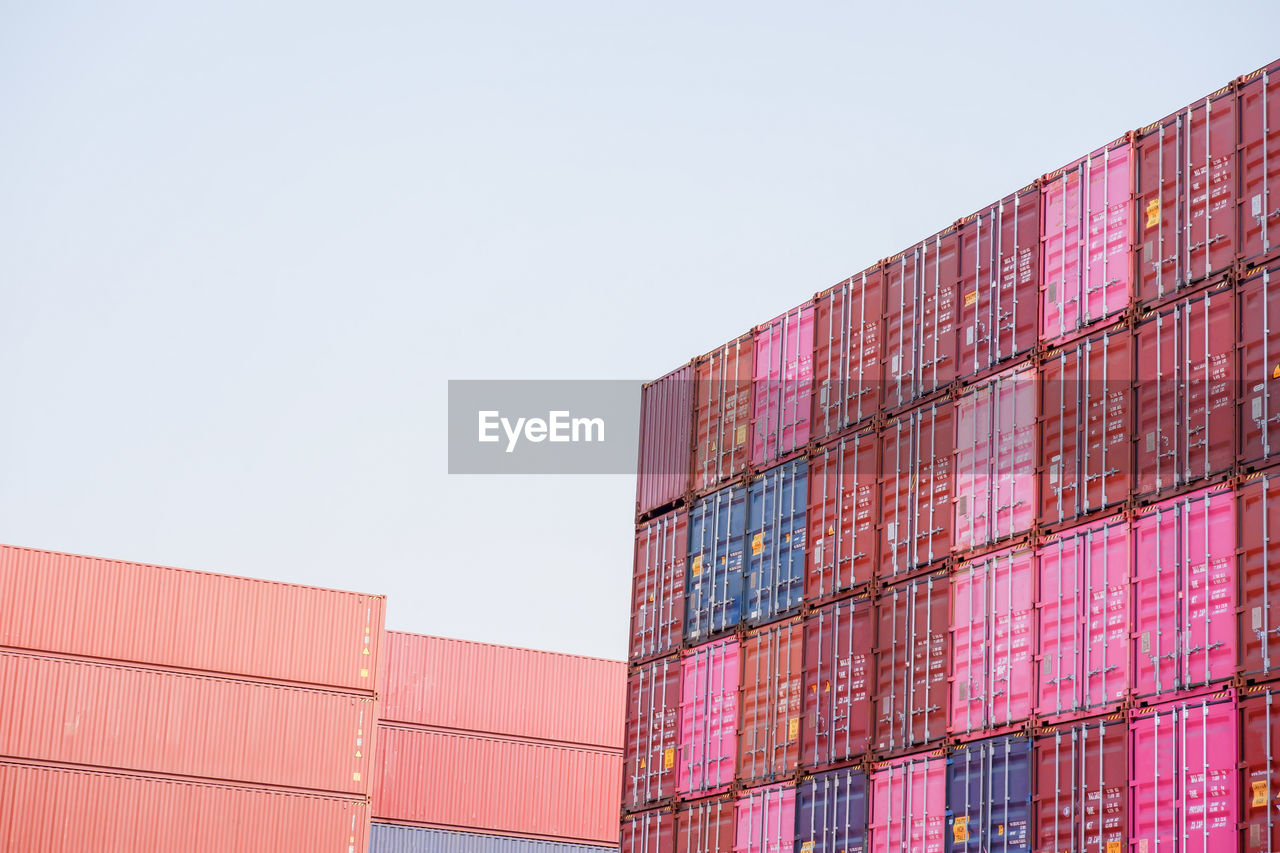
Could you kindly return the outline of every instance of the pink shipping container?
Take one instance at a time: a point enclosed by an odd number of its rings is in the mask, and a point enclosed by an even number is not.
[[[708,800],[682,804],[677,812],[677,828],[676,853],[730,853],[734,850],[736,823],[736,801],[731,795],[726,795]]]
[[[734,849],[735,853],[793,853],[796,832],[795,819],[795,788],[791,785],[746,790],[739,798],[736,805],[736,829]]]
[[[809,441],[813,376],[814,336],[814,303],[810,301],[757,328],[754,343],[752,440],[751,463],[762,467],[804,446]]]
[[[961,552],[979,548],[1030,530],[1035,523],[1037,506],[1037,372],[1033,366],[1002,373],[977,386],[956,401],[954,548]]]
[[[386,664],[381,684],[381,720],[600,747],[619,750],[624,722],[626,667],[622,662],[390,631],[386,633]]]
[[[374,699],[358,695],[3,651],[0,659],[0,756],[136,772],[335,792],[363,796],[369,793],[369,764],[376,717]]]
[[[746,784],[776,781],[793,775],[798,767],[800,741],[802,664],[804,634],[801,620],[797,617],[785,622],[754,630],[741,641],[742,670],[741,715],[738,749],[738,780]]]
[[[800,762],[806,769],[817,770],[860,758],[868,751],[872,725],[872,695],[875,679],[872,667],[875,633],[875,615],[870,597],[862,596],[839,601],[809,613],[804,620],[805,635],[803,705],[804,716]]]
[[[1239,367],[1239,405],[1238,410],[1239,460],[1247,465],[1271,463],[1280,453],[1280,261],[1246,272],[1237,292]],[[1275,193],[1280,196],[1280,182]]]
[[[1236,704],[1230,692],[1193,699],[1184,699],[1132,711],[1130,727],[1130,849],[1140,851],[1166,851],[1170,853],[1220,853],[1237,849],[1238,766]]]
[[[880,520],[879,445],[874,431],[848,436],[816,451],[810,459],[807,516],[809,545],[805,597],[809,603],[821,602],[870,582],[876,575],[879,538],[877,527]]]
[[[1280,697],[1277,693],[1277,684],[1248,686],[1239,693],[1239,730],[1242,764],[1240,808],[1243,827],[1243,838],[1239,849],[1248,853],[1272,853],[1280,849],[1280,821],[1275,813],[1280,809]]]
[[[135,853],[139,851],[184,851],[188,853],[276,853],[287,850],[305,850],[320,853],[364,853],[368,848],[369,809],[362,798],[326,796],[27,764],[0,759],[0,849],[49,853]]]
[[[376,686],[385,601],[384,597],[0,545],[0,588],[7,593],[0,601],[0,646],[21,649],[322,686],[372,693]]]
[[[672,503],[685,496],[690,487],[693,417],[694,367],[689,363],[655,381],[644,385],[641,394],[639,456],[638,460],[636,513],[638,517],[655,509]]]
[[[870,776],[871,787],[870,824],[870,853],[945,853],[947,758],[943,749],[874,764]]]
[[[372,808],[375,820],[459,830],[480,830],[500,834],[592,844],[616,844],[618,840],[618,805],[621,796],[622,758],[619,752],[495,738],[383,724],[378,729]]]
[[[1035,650],[1036,624],[1034,608],[1035,560],[1030,549],[1010,549],[976,559],[957,568],[951,579],[952,641],[951,711],[949,732],[959,736],[1004,730],[1030,717],[1034,695],[1033,656]]]
[[[1241,675],[1246,681],[1273,680],[1280,671],[1280,545],[1272,544],[1270,539],[1280,533],[1280,470],[1272,469],[1263,473],[1251,475],[1242,480],[1236,491],[1238,524],[1239,564],[1237,573],[1240,610],[1238,637]]]
[[[924,405],[891,421],[881,430],[881,530],[880,577],[884,580],[908,577],[950,555],[953,541],[953,508],[955,429],[955,409],[951,401]]]
[[[884,274],[878,263],[873,267],[815,296],[815,322],[814,389],[811,434],[819,439],[829,436],[851,425],[867,421],[877,414],[882,397],[882,378],[881,355],[884,303]]]
[[[885,261],[885,298],[884,345],[882,353],[885,410],[895,410],[947,387],[957,376],[957,294],[959,273],[958,240],[954,226]]]
[[[1136,695],[1144,696],[1196,688],[1233,677],[1236,664],[1235,622],[1236,536],[1235,498],[1232,491],[1207,489],[1145,508],[1134,522],[1134,596],[1133,685]]]
[[[620,853],[674,853],[676,841],[674,813],[669,807],[657,810],[638,814],[624,818],[621,823],[620,842]]]
[[[1269,66],[1242,77],[1239,84],[1238,97],[1240,144],[1239,165],[1241,176],[1239,255],[1246,260],[1272,252],[1280,243],[1280,60]]]
[[[1043,296],[1040,329],[1043,340],[1050,342],[1062,342],[1123,311],[1129,304],[1133,288],[1132,231],[1133,189],[1132,139],[1127,135],[1062,169],[1044,177],[1042,187],[1042,242]]]
[[[1118,709],[1128,694],[1130,677],[1129,646],[1133,628],[1130,608],[1132,547],[1129,520],[1119,516],[1068,530],[1040,544],[1037,554],[1039,576],[1037,625],[1039,658],[1035,712],[1042,720],[1053,721]]]
[[[745,473],[750,453],[750,428],[753,411],[751,402],[753,381],[753,335],[748,333],[695,361],[694,457],[693,488],[700,495]]]
[[[624,741],[623,806],[629,809],[637,809],[674,797],[676,785],[676,759],[681,692],[681,666],[678,659],[672,658],[641,665],[631,675],[629,681],[626,735]]]
[[[1099,851],[1113,853],[1127,851],[1129,778],[1128,769],[1129,733],[1125,715],[1117,714],[1109,717],[1089,719],[1041,729],[1034,740],[1036,839],[1033,849],[1046,853]]]
[[[688,545],[688,525],[687,512],[681,508],[639,525],[635,539],[630,650],[630,660],[636,662],[671,653],[679,649],[683,636],[683,620],[685,605],[685,580]]]
[[[949,623],[950,615],[950,579],[944,571],[882,589],[875,601],[877,624],[875,664],[877,681],[873,749],[881,754],[896,753],[921,749],[945,737],[950,718],[948,677],[951,666]]]
[[[678,762],[678,792],[685,794],[710,794],[725,790],[734,777],[737,753],[737,732],[740,665],[740,648],[737,640],[726,640],[697,647],[682,659],[682,689]]]

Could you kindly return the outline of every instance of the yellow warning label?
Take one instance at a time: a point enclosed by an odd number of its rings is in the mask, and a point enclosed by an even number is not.
[[[997,835],[1002,837],[1004,834],[1004,824],[997,824]]]
[[[965,294],[964,301],[964,305],[967,307],[976,304],[978,300],[979,291],[977,289]]]
[[[763,549],[763,533],[757,533],[753,535],[751,546],[753,556],[760,555]]]
[[[1160,220],[1160,200],[1157,198],[1149,201],[1146,208],[1146,228],[1152,228],[1159,224]]]
[[[1265,807],[1268,803],[1268,782],[1265,780],[1252,782],[1252,807]]]
[[[834,535],[835,531],[833,525],[829,525],[826,531],[827,535]],[[1277,368],[1280,369],[1280,367]]]
[[[700,576],[702,569],[703,559],[702,555],[696,555],[693,560],[691,567],[691,572],[694,577]]]
[[[812,853],[815,845],[815,841],[804,841],[801,846],[801,853]]]
[[[663,756],[663,765],[664,769],[670,769],[674,764],[674,759],[675,747],[669,747],[665,749]]]
[[[361,781],[361,774],[357,771],[352,774],[353,781]]]
[[[1118,841],[1108,841],[1106,845],[1106,853],[1123,853],[1122,848],[1122,842]]]
[[[1280,379],[1280,363],[1278,363],[1274,369],[1272,375],[1272,379]]]
[[[742,425],[737,427],[735,435],[735,444],[740,445],[745,444],[747,435],[747,425]]]
[[[793,740],[798,737],[799,719],[798,717],[791,717],[788,722],[788,739]]]
[[[360,678],[367,678],[369,674],[368,669],[360,669]]]
[[[964,842],[968,841],[967,823],[969,817],[963,816],[959,816],[955,818],[953,830],[953,837],[955,842]]]
[[[367,647],[362,650],[362,655],[367,656],[369,655],[369,650]]]
[[[642,756],[639,761],[639,769],[644,770],[647,766],[647,762]]]

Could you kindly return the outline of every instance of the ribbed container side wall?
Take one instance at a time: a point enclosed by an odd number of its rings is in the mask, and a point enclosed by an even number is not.
[[[0,585],[7,593],[0,602],[0,645],[13,648],[332,687],[372,693],[376,688],[385,601],[384,597],[0,545]]]
[[[372,808],[374,817],[380,821],[547,838],[591,844],[615,844],[618,836],[617,806],[621,799],[622,757],[617,752],[493,738],[383,724],[378,729]]]
[[[870,772],[871,794],[870,823],[871,853],[945,853],[947,837],[947,758],[942,749],[875,764]]]
[[[713,636],[733,629],[741,622],[742,610],[745,537],[747,524],[748,492],[746,486],[734,486],[723,489],[695,502],[689,512],[688,571],[685,604],[684,637],[686,642],[692,644],[703,642]]]
[[[878,264],[815,297],[814,364],[814,388],[811,432],[814,438],[822,439],[875,416],[881,406],[883,384],[881,360],[884,314],[884,278]]]
[[[799,618],[753,631],[741,641],[742,680],[737,778],[746,784],[762,784],[793,776],[798,766],[800,743],[804,634]]]
[[[1136,183],[1138,226],[1138,296],[1144,302],[1161,299],[1229,267],[1235,261],[1237,237],[1237,120],[1235,87],[1228,87],[1146,128],[1138,135]]]
[[[950,732],[959,735],[995,730],[1027,720],[1031,714],[1035,693],[1033,661],[1036,630],[1034,595],[1036,577],[1034,553],[1026,548],[1001,551],[969,562],[956,570],[951,581],[951,639],[952,647]]]
[[[712,799],[683,805],[678,809],[676,819],[676,853],[731,853],[734,849],[736,829],[736,801],[728,795]]]
[[[1130,667],[1132,537],[1129,521],[1121,516],[1070,529],[1042,542],[1037,550],[1039,578],[1035,645],[1040,655],[1035,712],[1043,720],[1055,720],[1082,714],[1096,714],[1119,708],[1128,694]]]
[[[671,658],[642,665],[633,672],[629,678],[627,721],[624,745],[623,803],[626,808],[635,809],[670,798],[676,792],[676,756],[679,745],[678,728],[681,703],[681,665],[679,659]]]
[[[1039,336],[1038,304],[1040,288],[1040,186],[1033,185],[963,220],[958,230],[959,280],[959,300],[957,304],[957,326],[958,348],[957,374],[960,379],[979,375],[998,365],[1026,355],[1036,346]]]
[[[1239,805],[1243,831],[1239,849],[1248,853],[1272,853],[1280,849],[1280,821],[1276,817],[1276,804],[1280,802],[1280,692],[1280,686],[1270,685],[1248,687],[1240,693],[1238,730],[1242,756]]]
[[[374,699],[350,694],[0,651],[0,755],[63,764],[364,795],[369,793],[370,744],[376,719]]]
[[[888,587],[876,599],[877,630],[876,671],[877,676],[873,749],[881,753],[898,753],[923,749],[945,737],[951,716],[948,679],[951,668],[950,633],[950,582],[945,572]]]
[[[1236,538],[1235,497],[1229,489],[1209,489],[1147,507],[1134,523],[1133,534],[1135,546],[1134,573],[1135,633],[1133,643],[1133,688],[1140,697],[1201,687],[1233,677],[1236,665]]]
[[[386,672],[381,681],[381,720],[619,749],[624,725],[626,666],[620,662],[398,632],[386,632]]]
[[[794,849],[796,827],[795,804],[795,790],[792,785],[753,789],[745,792],[736,801],[736,827],[734,853],[786,853]]]
[[[738,709],[740,690],[740,646],[738,640],[726,640],[698,647],[682,659],[682,684],[678,762],[678,792],[691,795],[709,795],[726,789],[732,781],[736,767]]]
[[[690,363],[643,387],[641,394],[640,427],[636,511],[638,515],[672,503],[684,496],[690,487],[693,419],[694,369]]]
[[[953,545],[955,409],[951,401],[923,406],[893,420],[881,430],[881,505],[880,578],[886,581],[907,577],[949,556]]]
[[[1230,693],[1216,696],[1179,700],[1152,707],[1134,709],[1130,725],[1130,849],[1182,853],[1214,853],[1237,849],[1237,829],[1239,784],[1236,707]]]
[[[814,303],[810,301],[759,327],[755,333],[754,347],[752,438],[751,463],[755,466],[764,466],[801,448],[809,442],[813,379],[814,335]]]
[[[1270,541],[1280,533],[1280,469],[1250,476],[1237,490],[1238,538],[1239,545],[1238,594],[1241,608],[1238,633],[1241,673],[1246,680],[1271,680],[1280,674],[1280,545]]]
[[[1030,740],[1022,734],[972,742],[958,746],[949,755],[947,771],[948,851],[952,853],[1008,853],[1032,850],[1031,803],[1032,756]]]
[[[446,830],[378,823],[373,823],[370,828],[369,853],[610,853],[619,849],[615,846],[601,847],[542,840],[450,831]],[[627,853],[660,853],[656,846],[648,850],[634,848]]]
[[[0,764],[0,849],[49,853],[135,853],[139,851],[184,851],[188,853],[275,853],[286,850],[303,850],[321,853],[364,853],[368,848],[369,808],[362,799],[296,793],[32,765],[3,760]]]
[[[1134,347],[1133,334],[1127,327],[1115,327],[1047,352],[1039,365],[1041,426],[1039,522],[1045,525],[1068,524],[1097,511],[1120,506],[1128,499],[1133,481],[1132,458]]]
[[[1098,150],[1046,178],[1042,187],[1042,301],[1040,333],[1044,342],[1062,342],[1124,311],[1129,305],[1133,287],[1132,232],[1133,202],[1132,143],[1127,137]]]
[[[1237,291],[1239,362],[1239,406],[1237,414],[1239,433],[1239,460],[1246,465],[1271,464],[1280,456],[1280,262],[1256,270],[1246,278]],[[1280,182],[1276,183],[1275,195],[1280,197]]]
[[[834,603],[810,612],[804,619],[804,661],[803,708],[804,716],[800,756],[801,765],[809,769],[817,769],[861,758],[869,749],[872,725],[872,692],[875,686],[872,665],[876,628],[872,601],[866,596]]]
[[[957,295],[959,274],[958,239],[953,228],[928,239],[885,262],[885,307],[882,373],[884,384],[884,408],[894,410],[948,387],[955,378],[957,369]]]
[[[1240,143],[1239,166],[1240,173],[1239,256],[1246,260],[1274,251],[1280,243],[1280,61],[1243,78],[1238,92],[1239,130]]]
[[[685,602],[685,583],[689,537],[687,512],[681,508],[640,525],[635,535],[630,654],[631,661],[644,660],[676,651],[682,643]]]
[[[809,530],[805,598],[810,603],[821,602],[866,584],[876,576],[879,540],[878,524],[880,519],[879,444],[874,431],[842,438],[832,444],[816,450],[809,463],[808,505],[807,516]]]
[[[659,810],[641,813],[623,818],[621,825],[620,840],[620,853],[673,853],[676,845],[675,813],[669,808]],[[452,851],[442,851],[442,853],[452,853]]]
[[[1136,329],[1137,373],[1134,402],[1136,415],[1135,494],[1148,495],[1193,484],[1229,470],[1235,461],[1235,412],[1238,388],[1235,360],[1235,298],[1232,289],[1214,288],[1201,295],[1180,299],[1140,321]]]
[[[750,435],[754,357],[753,335],[747,334],[700,358],[695,364],[694,453],[693,487],[696,492],[703,493],[745,472],[750,454]]]
[[[748,492],[748,515],[746,537],[748,548],[743,584],[743,621],[750,626],[772,621],[795,611],[801,606],[805,582],[806,524],[808,477],[808,460],[801,458],[767,470],[752,480]]]
[[[797,849],[806,853],[866,853],[868,846],[869,787],[866,771],[861,768],[848,768],[803,778],[796,788],[796,837]]]
[[[1118,714],[1111,717],[1090,719],[1042,729],[1034,739],[1035,826],[1036,830],[1034,849],[1044,851],[1128,851],[1128,725],[1123,716]]]

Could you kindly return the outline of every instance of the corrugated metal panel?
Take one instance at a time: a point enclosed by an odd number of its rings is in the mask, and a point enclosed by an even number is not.
[[[814,383],[812,426],[813,437],[820,439],[873,417],[878,411],[882,395],[881,354],[884,302],[884,276],[879,264],[816,296]]]
[[[686,642],[703,643],[712,636],[734,628],[741,622],[745,539],[748,494],[745,486],[733,486],[716,492],[694,503],[689,513],[688,574],[684,628]]]
[[[1249,273],[1237,292],[1237,319],[1236,340],[1239,350],[1238,385],[1238,456],[1244,464],[1271,463],[1280,452],[1280,263],[1274,263]],[[1275,194],[1280,196],[1280,181]]]
[[[726,789],[734,776],[737,751],[737,731],[740,688],[740,646],[738,640],[726,640],[699,647],[683,658],[680,727],[680,745],[678,755],[678,791],[688,794],[710,794]]]
[[[885,409],[896,409],[944,388],[956,377],[958,348],[956,329],[957,293],[959,281],[958,241],[956,229],[952,227],[889,259],[884,265],[886,285],[883,360]]]
[[[1269,684],[1244,688],[1239,695],[1239,735],[1243,772],[1240,779],[1243,809],[1241,816],[1243,827],[1243,843],[1240,849],[1248,853],[1272,853],[1280,849],[1280,820],[1276,819],[1276,807],[1280,802],[1280,698],[1277,694],[1277,685]]]
[[[624,770],[623,790],[625,807],[634,809],[672,797],[676,787],[676,759],[682,683],[682,667],[678,658],[673,657],[641,665],[630,675],[628,693],[628,715],[624,748]]]
[[[744,791],[737,801],[734,853],[790,853],[794,850],[795,828],[795,790],[792,784],[782,786]]]
[[[627,816],[622,821],[620,836],[620,853],[674,853],[676,845],[674,812],[668,808]]]
[[[696,360],[694,456],[693,489],[700,494],[721,483],[745,472],[750,450],[750,425],[752,413],[753,364],[753,335],[749,333]]]
[[[879,538],[877,526],[880,521],[879,454],[877,435],[873,432],[847,436],[815,452],[810,461],[807,551],[808,561],[805,595],[808,603],[821,602],[869,582],[876,575]]]
[[[1249,259],[1272,251],[1280,241],[1280,121],[1280,60],[1267,67],[1242,76],[1238,91],[1240,145],[1239,162],[1240,174],[1239,254],[1242,259]]]
[[[491,738],[381,724],[378,729],[372,814],[379,820],[464,830],[468,829],[594,844],[615,844],[618,836],[617,810],[621,794],[622,758],[617,752]]]
[[[860,758],[868,750],[872,720],[872,692],[875,687],[872,664],[875,630],[875,617],[871,600],[864,595],[840,601],[810,612],[804,618],[804,666],[802,743],[800,761],[807,769],[817,769]]]
[[[676,822],[677,830],[676,853],[733,853],[735,838],[735,801],[730,794],[715,799],[683,804],[677,812]]]
[[[746,541],[749,545],[743,579],[743,623],[754,625],[772,621],[800,607],[805,583],[805,553],[808,461],[802,458],[767,470],[751,480],[748,492]]]
[[[947,760],[942,749],[927,753],[911,755],[898,760],[875,763],[870,775],[872,793],[869,819],[873,853],[943,853],[946,843]]]
[[[752,438],[751,464],[760,468],[804,446],[809,441],[813,374],[814,338],[814,305],[812,300],[757,328],[754,347]]]
[[[681,509],[658,517],[638,527],[635,537],[630,654],[633,663],[670,653],[678,649],[683,639],[683,625],[685,602],[685,582],[688,551],[688,517],[685,510]]]
[[[384,611],[384,597],[0,545],[0,588],[7,592],[0,600],[0,646],[325,686],[371,692],[375,689]]]
[[[881,498],[882,504],[880,578],[887,581],[909,576],[920,569],[949,556],[953,544],[955,417],[955,405],[949,401],[920,407],[890,422],[881,430]]]
[[[472,833],[380,823],[373,823],[370,828],[369,853],[610,853],[619,849],[613,846],[603,847],[544,840]]]
[[[797,787],[796,800],[796,838],[798,849],[804,853],[866,853],[868,837],[868,781],[865,769],[859,767],[842,769],[802,779]]]
[[[1253,476],[1241,483],[1236,492],[1239,542],[1239,555],[1237,592],[1241,608],[1238,624],[1241,675],[1252,680],[1274,680],[1280,667],[1280,545],[1271,545],[1270,538],[1280,532],[1280,476],[1275,470]]]
[[[1036,849],[1046,851],[1127,851],[1128,781],[1128,728],[1123,716],[1118,714],[1106,719],[1083,720],[1058,727],[1043,729],[1034,740],[1034,753],[1036,792]]]
[[[950,579],[944,571],[933,575],[885,588],[875,599],[877,627],[875,720],[873,734],[873,749],[884,755],[922,749],[945,737],[950,720],[950,687],[948,681],[951,657],[949,628],[950,608]]]
[[[1024,735],[993,738],[957,746],[948,759],[947,770],[948,852],[955,853],[1012,853],[1032,850],[1031,821],[1031,788],[1032,770],[1031,743]]]
[[[0,755],[121,770],[367,795],[369,791],[370,744],[376,716],[374,699],[347,694],[0,651]]]
[[[741,641],[742,679],[738,766],[737,778],[745,784],[780,781],[793,776],[798,765],[801,719],[801,695],[803,639],[803,626],[797,617],[789,622],[775,624],[752,632]]]
[[[685,495],[689,488],[692,466],[692,413],[694,385],[693,367],[690,363],[643,387],[641,394],[640,441],[638,465],[636,510],[638,515],[671,503]]]
[[[367,850],[368,808],[364,800],[191,782],[24,764],[0,760],[0,850],[48,853],[137,853],[141,851],[182,851],[186,853],[279,853],[283,851],[313,851],[317,853],[363,853]]]
[[[381,682],[381,720],[542,740],[621,749],[625,714],[626,666],[620,662],[405,633],[386,632],[384,673]]]

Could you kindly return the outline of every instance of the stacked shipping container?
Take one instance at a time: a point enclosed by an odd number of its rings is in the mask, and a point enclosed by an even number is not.
[[[1280,299],[1280,61],[1148,127],[1127,135],[856,275],[643,390],[644,408],[674,431],[641,442],[671,451],[658,463],[643,450],[637,513],[631,694],[665,698],[629,706],[628,732],[660,732],[641,749],[628,734],[628,767],[660,759],[676,782],[634,787],[623,803],[623,853],[778,849],[974,851],[1280,851],[1274,693],[1280,686],[1280,551],[1268,544],[1280,518]],[[644,485],[658,474],[685,487],[658,494]]]

